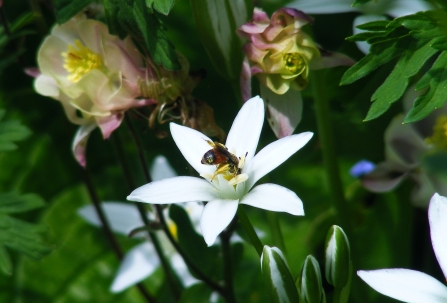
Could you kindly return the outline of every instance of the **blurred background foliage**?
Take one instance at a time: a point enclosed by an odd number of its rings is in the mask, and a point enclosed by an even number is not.
[[[0,274],[0,302],[145,302],[134,286],[118,295],[110,293],[109,288],[119,263],[100,229],[90,226],[76,214],[78,208],[91,202],[82,179],[81,169],[74,159],[70,149],[76,127],[69,123],[59,103],[39,95],[33,91],[33,79],[24,72],[25,68],[36,67],[36,53],[43,39],[55,22],[51,1],[33,0],[3,1],[3,9],[8,23],[13,24],[26,18],[19,34],[8,40],[4,29],[0,37],[0,108],[6,110],[4,120],[18,120],[31,131],[31,135],[17,143],[18,148],[11,152],[0,151],[0,192],[36,193],[46,202],[42,208],[13,215],[18,219],[45,227],[44,240],[51,252],[38,261],[14,250],[9,250],[12,266],[10,275]],[[366,192],[349,173],[349,168],[363,158],[377,163],[384,159],[384,131],[394,115],[402,111],[402,106],[398,101],[383,116],[368,122],[362,122],[370,105],[369,98],[392,68],[388,64],[353,84],[340,87],[339,82],[347,67],[337,67],[326,71],[327,92],[330,97],[333,130],[345,191],[353,210],[351,217],[354,231],[349,237],[355,270],[398,267],[413,268],[430,274],[442,280],[442,274],[434,257],[430,242],[426,211],[411,206],[409,195],[413,181],[407,180],[393,192],[379,195]],[[307,254],[313,254],[323,267],[324,241],[328,229],[334,221],[322,160],[311,92],[313,88],[309,87],[303,92],[304,104],[303,118],[295,132],[312,131],[317,134],[306,146],[268,176],[269,180],[293,190],[303,201],[306,215],[302,218],[277,213],[285,240],[285,254],[293,275],[296,279]],[[189,60],[192,70],[206,69],[206,76],[192,94],[199,99],[204,100],[214,109],[216,123],[227,132],[241,104],[232,83],[220,76],[199,39],[189,0],[178,0],[169,15],[160,18],[166,28],[166,34],[178,50]],[[88,169],[102,201],[124,201],[128,193],[114,147],[118,136],[125,150],[138,185],[145,183],[127,127],[123,124],[107,141],[103,140],[98,130],[94,131],[87,148]],[[355,44],[344,40],[352,34],[352,24],[357,12],[329,15],[314,15],[315,23],[309,30],[317,42],[327,49],[344,53],[357,60],[364,57]],[[259,259],[250,245],[244,243],[242,259],[234,269],[235,288],[239,302],[268,302],[260,274]],[[186,162],[170,137],[159,139],[147,127],[146,121],[135,116],[134,122],[144,145],[149,162],[158,154],[166,156],[179,175],[189,175]],[[350,302],[391,302],[392,300],[375,293],[354,274]],[[246,208],[253,225],[264,232],[263,244],[273,245],[266,212],[258,209]],[[174,302],[173,298],[165,297],[163,274],[159,271],[144,282],[144,286],[164,302]],[[209,289],[201,283],[185,291],[182,302],[207,302]],[[269,14],[284,5],[285,1],[255,1]],[[273,133],[265,122],[259,149],[276,139]],[[126,250],[136,243],[134,239],[118,236],[119,242]],[[162,129],[169,130],[165,124]]]

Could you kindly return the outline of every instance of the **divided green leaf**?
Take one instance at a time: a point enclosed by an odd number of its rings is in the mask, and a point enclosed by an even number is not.
[[[31,133],[29,129],[16,120],[11,120],[3,121],[4,116],[5,114],[5,110],[0,110],[0,152],[15,150],[17,146],[14,142],[22,140],[28,137]]]
[[[377,118],[388,110],[391,105],[402,97],[413,77],[420,73],[426,63],[440,51],[442,51],[433,65],[417,83],[416,90],[426,89],[426,92],[416,99],[412,108],[405,118],[405,123],[414,122],[424,118],[435,109],[443,106],[445,102],[447,78],[446,66],[447,58],[444,51],[447,50],[447,10],[433,10],[402,17],[391,21],[375,21],[358,26],[363,32],[348,38],[349,41],[366,41],[371,45],[370,53],[349,69],[343,76],[340,84],[344,85],[352,83],[366,76],[379,67],[397,58],[393,71],[371,97],[372,105],[364,121]]]
[[[42,207],[44,204],[43,199],[34,194],[20,195],[16,193],[4,193],[0,195],[0,269],[7,274],[12,274],[12,264],[9,256],[5,248],[5,246],[25,254],[33,258],[38,259],[49,253],[51,249],[48,246],[42,239],[42,233],[46,231],[45,226],[28,223],[22,220],[14,218],[7,214],[19,213]]]
[[[153,6],[156,11],[162,14],[167,15],[168,15],[170,11],[173,7],[175,3],[175,0],[151,0],[149,1],[153,1]],[[148,0],[145,1],[148,2]]]

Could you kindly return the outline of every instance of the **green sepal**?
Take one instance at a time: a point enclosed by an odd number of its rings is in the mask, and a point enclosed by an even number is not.
[[[236,33],[237,28],[249,20],[253,11],[253,6],[252,1],[246,0],[242,1],[228,0],[224,1],[206,0],[191,0],[191,5],[196,26],[200,39],[208,54],[208,55],[217,71],[224,79],[231,81],[238,81],[243,59],[242,47],[243,41]]]
[[[313,256],[309,255],[305,259],[301,274],[296,282],[300,299],[300,303],[322,303],[324,298],[324,292],[322,286],[321,270],[317,260]]]
[[[329,230],[326,238],[325,247],[325,277],[328,282],[335,287],[340,289],[347,285],[349,279],[350,251],[349,242],[345,233],[339,226],[333,225]]]
[[[261,266],[263,279],[271,302],[274,303],[295,303],[299,302],[297,290],[294,283],[293,278],[282,252],[276,247],[270,247],[265,244],[261,258]]]
[[[77,14],[94,1],[95,0],[55,0],[54,2],[54,6],[57,22],[60,24],[64,23],[68,21]]]

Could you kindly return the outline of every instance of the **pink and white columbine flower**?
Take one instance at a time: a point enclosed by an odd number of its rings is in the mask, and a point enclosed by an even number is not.
[[[70,122],[80,126],[73,143],[73,152],[77,161],[84,167],[86,163],[85,156],[85,147],[88,137],[92,130],[99,126],[105,139],[119,126],[127,109],[146,105],[153,101],[148,99],[139,99],[140,93],[138,85],[140,79],[145,77],[143,59],[130,37],[122,40],[117,36],[110,35],[106,25],[98,21],[84,18],[80,15],[63,24],[54,26],[50,35],[46,37],[38,53],[38,62],[40,73],[36,78],[34,85],[35,89],[39,94],[53,98],[60,101]]]
[[[286,137],[271,143],[255,155],[264,119],[264,104],[262,99],[257,96],[247,101],[243,106],[236,117],[230,130],[225,144],[229,151],[241,158],[245,156],[245,163],[241,170],[241,174],[229,181],[219,174],[212,181],[211,179],[216,167],[201,164],[201,158],[211,148],[206,141],[210,139],[198,131],[172,123],[170,125],[171,133],[176,144],[189,164],[205,179],[194,177],[182,176],[153,182],[140,187],[133,191],[127,198],[128,200],[155,204],[166,204],[193,201],[207,201],[200,220],[201,229],[206,243],[210,246],[214,243],[217,237],[230,223],[234,217],[240,203],[272,211],[285,212],[295,215],[304,215],[302,202],[295,193],[288,189],[275,184],[264,184],[253,187],[258,180],[281,164],[306,144],[311,138],[314,133],[308,132]]]
[[[396,268],[398,269],[385,269],[366,271],[361,270],[357,272],[360,278],[377,291],[385,295],[404,302],[415,303],[436,303],[447,302],[447,286],[427,274],[417,271],[406,269]],[[430,202],[428,213],[433,248],[439,264],[446,278],[447,276],[447,198],[435,193]]]

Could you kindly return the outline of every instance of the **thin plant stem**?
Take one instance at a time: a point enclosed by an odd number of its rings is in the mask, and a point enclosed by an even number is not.
[[[251,243],[260,257],[261,257],[263,250],[263,245],[256,233],[241,203],[238,207],[237,214],[241,223],[249,238]]]
[[[163,252],[158,236],[153,232],[148,231],[149,237],[155,249],[160,261],[160,263],[165,273],[167,281],[170,287],[173,292],[174,297],[178,300],[181,294],[181,289],[182,287],[172,268],[170,264],[166,258]],[[117,131],[113,138],[114,144],[118,157],[119,161],[128,185],[130,191],[136,188],[136,185],[133,179],[127,162],[124,156],[124,152],[122,148],[122,143],[118,132]],[[140,216],[143,222],[146,227],[150,227],[150,223],[145,210],[144,206],[140,203],[134,203],[137,208]]]
[[[100,220],[102,228],[111,246],[119,260],[122,260],[124,255],[120,246],[113,233],[109,223],[101,206],[101,203],[96,191],[94,185],[88,172],[86,169],[82,169],[82,175],[84,183],[86,186],[96,212]],[[157,303],[156,299],[155,299],[141,283],[139,283],[136,285],[140,292],[147,302],[152,303]]]
[[[183,259],[187,266],[195,273],[197,277],[205,283],[212,289],[216,291],[224,297],[225,297],[225,292],[224,288],[207,277],[192,261],[179,244],[174,238],[167,224],[160,204],[155,204],[155,208],[159,220],[163,230],[171,243]],[[139,138],[130,120],[126,114],[125,118],[126,124],[130,132],[138,151],[139,158],[141,166],[143,170],[146,180],[148,183],[152,181],[144,154],[144,150],[141,143]]]
[[[331,125],[331,117],[329,108],[327,92],[325,82],[325,75],[324,71],[312,71],[311,76],[312,85],[318,131],[322,149],[323,160],[328,180],[330,192],[332,197],[332,202],[335,210],[339,225],[349,234],[350,232],[350,225],[348,209],[343,190],[335,148],[333,134],[333,129]]]
[[[232,270],[231,250],[230,243],[231,231],[227,230],[227,231],[222,232],[220,236],[221,240],[221,244],[223,259],[223,273],[225,284],[226,294],[226,298],[227,303],[236,303],[236,299],[234,293],[233,283]]]
[[[272,234],[273,244],[277,247],[284,253],[286,253],[285,244],[283,238],[280,222],[276,213],[268,211],[267,212],[267,218],[270,228],[270,230]]]

